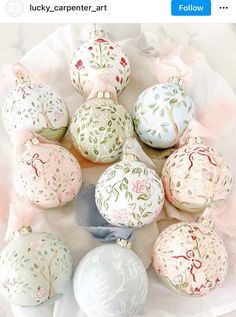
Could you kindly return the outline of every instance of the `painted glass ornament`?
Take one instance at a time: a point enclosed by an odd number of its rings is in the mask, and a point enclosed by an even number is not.
[[[110,223],[118,226],[141,227],[155,221],[162,208],[164,200],[164,192],[161,180],[154,169],[139,161],[135,155],[124,155],[122,160],[106,169],[106,170],[101,176],[96,186],[95,198],[98,209],[102,216]]]
[[[63,137],[67,130],[68,124],[68,112],[65,104],[57,92],[50,87],[44,84],[36,83],[33,82],[27,77],[17,79],[17,86],[9,95],[4,105],[2,115],[5,128],[9,135],[11,136],[16,132],[23,129],[27,129],[37,133],[50,140],[59,140]]]
[[[74,278],[74,292],[76,300],[83,311],[88,317],[123,317],[134,316],[140,311],[146,300],[148,292],[148,280],[146,271],[143,264],[137,255],[132,251],[127,248],[112,244],[98,247],[89,252],[81,261],[76,271]]]
[[[123,106],[118,104],[111,99],[111,94],[108,92],[99,92],[96,98],[88,100],[82,105],[79,108],[73,116],[70,125],[70,129],[74,144],[82,156],[93,162],[106,163],[112,162],[118,159],[122,153],[123,144],[127,138],[132,136],[134,132],[133,127],[132,120],[127,110]]]
[[[69,151],[62,147],[55,144],[40,143],[36,137],[26,142],[26,148],[18,158],[15,163],[15,189],[18,194],[22,198],[28,203],[36,207],[44,209],[55,208],[62,206],[71,201],[76,197],[80,189],[82,182],[82,175],[80,166],[76,159]]]
[[[167,200],[173,205],[181,210],[192,212],[200,212],[209,206],[222,203],[228,196],[232,187],[232,173],[226,161],[217,151],[201,143],[196,143],[194,139],[190,139],[190,143],[180,148],[170,155],[166,161],[162,170],[162,179],[165,190]]]
[[[6,246],[1,253],[0,258],[0,292],[10,303],[21,306],[37,306],[53,302],[64,293],[71,279],[73,270],[73,265],[71,253],[64,243],[59,239],[52,235],[47,233],[41,233],[31,232],[31,227],[25,227],[14,233],[14,238]]]
[[[154,246],[153,257],[153,267],[159,279],[171,289],[184,295],[201,296],[205,295],[221,285],[225,279],[228,267],[228,256],[223,241],[214,230],[212,224],[208,219],[202,217],[196,222],[181,222],[167,227],[158,237]]]
[[[134,107],[133,114],[134,125],[136,132],[142,141],[154,148],[167,148],[177,144],[181,136],[187,128],[189,121],[193,118],[194,106],[191,98],[187,95],[182,86],[180,81],[174,78],[163,84],[158,84],[143,91],[140,95]]]
[[[109,39],[105,32],[100,30],[92,33],[90,39],[79,47],[72,59],[70,70],[71,79],[74,86],[82,96],[87,97],[93,85],[94,78],[98,78],[102,79],[110,85],[115,88],[117,95],[121,93],[128,83],[130,74],[130,65],[127,57],[119,45]]]

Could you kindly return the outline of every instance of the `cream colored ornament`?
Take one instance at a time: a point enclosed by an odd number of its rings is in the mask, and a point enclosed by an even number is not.
[[[143,91],[138,98],[133,111],[133,119],[136,132],[142,141],[155,148],[167,148],[176,144],[187,127],[189,122],[193,118],[194,108],[192,100],[186,93],[182,87],[180,80],[174,78],[163,84],[158,84]]]
[[[65,104],[59,95],[50,87],[46,85],[32,82],[30,78],[17,78],[17,86],[9,95],[3,107],[3,111],[2,115],[5,128],[9,135],[11,136],[19,130],[29,130],[41,135],[50,140],[59,140],[63,137],[67,130],[68,124],[68,112]]]
[[[201,212],[207,207],[223,203],[230,193],[232,186],[232,173],[225,159],[217,152],[213,149],[201,143],[195,143],[195,139],[190,139],[191,142],[172,153],[166,161],[162,170],[162,179],[165,190],[166,198],[170,203],[181,210],[192,212]]]
[[[119,45],[109,39],[104,31],[99,30],[91,33],[91,36],[89,40],[80,46],[73,56],[70,69],[70,75],[73,84],[80,94],[87,98],[93,86],[94,78],[100,78],[109,85],[115,88],[117,95],[121,93],[128,83],[130,74],[130,65],[127,57]]]
[[[200,218],[197,222],[182,222],[169,226],[160,235],[155,242],[153,253],[153,267],[159,279],[171,289],[184,295],[199,296],[205,295],[221,285],[225,279],[228,267],[228,256],[222,239],[216,234],[210,221],[204,218]]]
[[[138,228],[151,223],[156,219],[162,208],[164,200],[164,192],[161,180],[154,169],[137,160],[137,157],[132,155],[124,155],[122,160],[106,169],[106,170],[101,176],[96,186],[95,198],[98,209],[102,216],[110,223],[117,226],[125,226]]]
[[[110,92],[99,92],[96,98],[88,100],[82,105],[78,109],[71,119],[70,130],[74,144],[82,156],[93,162],[106,163],[112,162],[118,159],[121,155],[124,142],[127,138],[132,136],[134,134],[132,120],[127,110],[122,106],[112,100]]]
[[[13,240],[8,243],[1,253],[0,258],[0,292],[10,303],[21,306],[40,306],[44,304],[48,304],[53,302],[65,292],[72,276],[73,266],[72,257],[69,250],[61,240],[50,234],[46,233],[41,233],[31,232],[31,227],[25,227],[14,233]]]

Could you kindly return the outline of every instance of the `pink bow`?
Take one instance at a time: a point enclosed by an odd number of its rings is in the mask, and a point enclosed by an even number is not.
[[[193,271],[194,267],[196,269],[200,269],[202,266],[202,262],[200,260],[196,259],[195,258],[195,254],[193,250],[188,250],[186,253],[186,255],[174,256],[171,257],[177,259],[182,258],[188,261],[191,261],[191,265],[190,274],[192,275],[194,283],[195,281],[196,283],[196,279],[194,274]]]

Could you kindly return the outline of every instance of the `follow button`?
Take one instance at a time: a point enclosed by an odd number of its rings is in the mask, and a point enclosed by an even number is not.
[[[211,0],[172,0],[171,7],[171,12],[172,16],[210,16],[211,14]]]

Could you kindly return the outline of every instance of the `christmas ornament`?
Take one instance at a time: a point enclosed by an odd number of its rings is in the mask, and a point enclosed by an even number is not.
[[[143,91],[140,95],[134,107],[133,116],[134,124],[136,132],[142,141],[155,148],[167,148],[176,144],[187,127],[189,122],[193,117],[194,107],[193,103],[182,87],[180,80],[173,78],[169,82],[162,84],[158,84]]]
[[[82,182],[81,169],[79,164],[72,154],[69,151],[58,145],[45,143],[40,137],[34,135],[26,141],[24,149],[15,162],[15,189],[21,198],[33,206],[44,209],[60,207],[74,199],[78,193]]]
[[[102,79],[111,86],[115,88],[117,94],[121,93],[128,83],[130,74],[130,67],[128,59],[119,45],[109,39],[105,32],[100,30],[92,32],[90,39],[79,47],[79,48],[75,53],[72,59],[70,71],[71,79],[73,84],[80,94],[86,97],[88,96],[96,78]]]
[[[228,265],[228,256],[223,242],[213,229],[212,223],[207,219],[202,217],[196,222],[181,222],[167,227],[158,237],[154,246],[153,257],[153,265],[154,269],[161,281],[165,283],[169,288],[177,292],[187,295],[192,295],[201,296],[207,294],[222,284],[226,276]]]
[[[123,106],[118,104],[111,99],[111,94],[108,92],[99,92],[96,98],[88,100],[82,105],[79,108],[72,118],[70,126],[70,129],[75,146],[81,154],[87,159],[94,162],[105,163],[113,162],[119,158],[122,152],[123,145],[126,139],[134,134],[132,120],[127,110]]]
[[[50,234],[46,233],[41,233],[31,232],[31,227],[24,227],[14,233],[13,240],[8,243],[1,253],[0,260],[0,292],[10,303],[22,306],[35,306],[50,303],[55,300],[64,293],[72,276],[73,267],[71,254],[69,250],[61,240]]]
[[[147,274],[142,262],[135,253],[127,248],[130,244],[123,240],[119,242],[123,247],[113,244],[100,246],[89,252],[81,261],[76,271],[74,278],[74,294],[79,305],[87,317],[124,317],[133,316],[140,311],[146,300],[148,292],[148,281]]]
[[[154,169],[139,161],[135,155],[124,155],[122,160],[106,169],[100,178],[96,186],[95,198],[98,209],[102,216],[110,223],[118,226],[141,227],[150,223],[153,222],[161,211],[164,200],[164,190],[160,179]]]
[[[232,187],[232,173],[224,158],[217,152],[213,149],[201,143],[200,139],[196,140],[200,143],[195,143],[196,139],[190,139],[190,143],[173,152],[166,161],[162,170],[162,179],[166,194],[166,198],[171,204],[180,209],[191,212],[198,212],[202,211],[209,206],[222,203],[226,199],[230,192]]]
[[[63,137],[67,130],[68,124],[68,114],[66,106],[59,95],[51,87],[41,84],[33,82],[27,77],[17,79],[17,86],[9,95],[4,105],[2,115],[5,128],[9,135],[11,136],[16,132],[22,129],[27,129],[35,132],[45,137],[50,140],[59,140]]]

